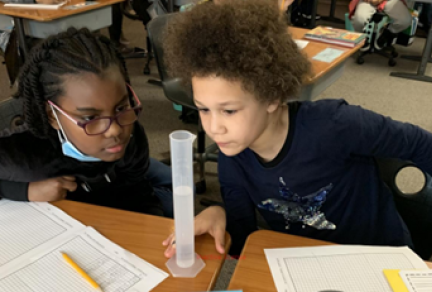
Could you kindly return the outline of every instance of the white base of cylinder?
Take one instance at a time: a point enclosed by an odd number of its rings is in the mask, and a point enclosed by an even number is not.
[[[166,262],[166,265],[173,277],[188,278],[193,278],[205,267],[205,263],[204,262],[199,255],[196,254],[194,264],[190,267],[186,268],[178,267],[176,259],[176,255],[175,255]]]

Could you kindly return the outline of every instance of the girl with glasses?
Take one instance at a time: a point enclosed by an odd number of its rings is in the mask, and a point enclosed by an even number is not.
[[[48,38],[35,46],[20,73],[18,88],[15,97],[23,100],[25,125],[13,131],[5,130],[0,137],[0,197],[22,201],[54,201],[67,199],[111,207],[160,215],[172,216],[171,172],[169,167],[149,158],[148,141],[144,130],[137,120],[142,109],[141,103],[131,87],[124,61],[108,38],[91,33],[86,29],[69,29],[68,31]]]

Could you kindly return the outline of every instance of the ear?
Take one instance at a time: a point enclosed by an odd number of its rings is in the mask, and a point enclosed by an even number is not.
[[[279,100],[275,100],[275,101],[270,102],[267,107],[267,112],[270,114],[276,111],[280,105],[280,101]]]
[[[58,122],[54,115],[52,107],[48,104],[46,106],[46,111],[48,119],[50,124],[55,130],[59,130],[60,128],[58,124]]]

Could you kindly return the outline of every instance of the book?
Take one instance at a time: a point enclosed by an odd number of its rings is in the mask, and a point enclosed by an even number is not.
[[[0,291],[27,291],[42,292],[50,291],[73,292],[92,292],[96,290],[63,260],[62,253],[66,253],[106,292],[114,291],[133,292],[139,291],[144,292],[151,290],[166,278],[168,274],[112,242],[90,227],[87,227],[49,203],[17,202],[1,199],[0,204]]]
[[[319,26],[311,30],[305,34],[304,38],[316,41],[338,45],[346,47],[354,47],[361,43],[366,37],[366,35],[362,33],[351,32],[346,30]]]

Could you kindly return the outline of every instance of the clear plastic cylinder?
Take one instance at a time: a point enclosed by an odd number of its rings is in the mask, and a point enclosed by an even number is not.
[[[194,204],[193,153],[193,143],[196,136],[187,131],[174,131],[170,136],[171,163],[173,183],[174,213],[176,242],[176,257],[177,265],[182,268],[186,268],[190,267],[194,264],[195,260],[194,233]]]

